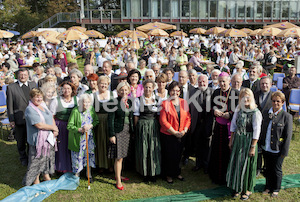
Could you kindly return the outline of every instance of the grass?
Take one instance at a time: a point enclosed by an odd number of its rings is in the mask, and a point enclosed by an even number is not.
[[[217,185],[212,184],[208,176],[204,174],[202,170],[193,173],[191,170],[195,163],[195,159],[190,158],[189,164],[182,169],[182,173],[186,180],[183,182],[177,180],[171,185],[159,178],[156,183],[142,183],[142,177],[133,171],[124,171],[122,175],[129,177],[130,181],[124,183],[125,191],[119,191],[114,187],[115,183],[113,174],[98,174],[94,172],[93,175],[95,182],[91,186],[91,190],[87,190],[87,179],[81,178],[79,187],[74,191],[59,191],[53,194],[44,201],[118,201],[159,196],[180,194],[196,190],[215,188]],[[26,168],[21,166],[18,157],[16,142],[8,142],[1,139],[0,144],[0,200],[15,192],[22,187],[21,183],[22,179],[26,172]],[[300,152],[299,123],[294,122],[298,125],[298,130],[294,132],[295,137],[291,143],[289,155],[285,160],[283,166],[283,175],[300,173]],[[290,189],[282,190],[277,200],[272,199],[268,196],[264,196],[260,193],[254,193],[251,197],[252,200],[257,201],[300,201],[300,188],[292,188]],[[211,201],[235,201],[230,197],[222,197]],[[6,133],[4,139],[6,139],[7,135]]]

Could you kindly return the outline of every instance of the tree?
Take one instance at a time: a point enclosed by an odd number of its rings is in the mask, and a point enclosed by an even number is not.
[[[65,1],[57,0],[49,0],[47,6],[48,17],[50,17],[55,14],[57,13],[64,12],[73,12],[78,10],[79,8],[78,4],[73,0],[63,0]]]

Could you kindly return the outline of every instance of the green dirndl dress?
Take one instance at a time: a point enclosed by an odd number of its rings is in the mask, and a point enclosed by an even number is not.
[[[237,127],[234,136],[232,150],[226,176],[227,187],[231,188],[237,192],[244,192],[249,191],[253,192],[254,187],[256,179],[257,159],[257,144],[255,150],[255,155],[252,157],[249,156],[249,151],[251,147],[253,135],[252,118],[258,109],[247,112],[240,110],[236,122]]]
[[[161,146],[160,141],[159,124],[157,118],[156,119],[157,113],[153,109],[158,107],[155,105],[147,105],[147,107],[144,107],[144,111],[140,113],[139,119],[136,128],[135,144],[136,146],[136,168],[137,172],[144,176],[155,176],[161,174]]]

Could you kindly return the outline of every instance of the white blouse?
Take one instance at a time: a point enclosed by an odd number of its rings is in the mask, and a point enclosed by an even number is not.
[[[254,139],[258,140],[260,135],[261,130],[262,116],[261,112],[258,109],[254,114],[252,118],[253,132],[253,138],[251,139]],[[234,113],[231,123],[230,130],[231,132],[235,132],[237,127],[236,122],[238,117],[237,117],[240,110],[238,107]]]
[[[63,97],[60,97],[61,103],[64,108],[73,108],[75,105],[74,100],[73,96],[70,103],[69,101],[68,103],[64,101]],[[58,105],[58,101],[57,99],[53,99],[53,101],[51,103],[49,108],[53,115],[56,115]],[[76,97],[77,101],[78,103],[78,97]]]

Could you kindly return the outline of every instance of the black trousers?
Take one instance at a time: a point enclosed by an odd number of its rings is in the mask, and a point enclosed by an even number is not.
[[[28,153],[27,140],[27,133],[26,126],[25,124],[23,125],[15,125],[15,137],[17,141],[17,148],[19,153],[20,159],[21,161],[28,160],[27,151]]]
[[[163,176],[176,177],[181,174],[180,162],[183,149],[184,141],[184,137],[179,139],[173,135],[167,135],[163,133],[161,133],[161,148],[162,168],[162,174]]]
[[[264,164],[265,162],[266,171],[265,169],[266,184],[265,189],[269,189],[272,192],[279,192],[280,188],[281,188],[282,176],[282,166],[284,158],[282,157],[280,153],[276,154],[268,152],[263,150]]]
[[[209,162],[210,158],[211,148],[211,144],[212,136],[206,137],[200,136],[197,142],[198,142],[198,145],[196,153],[196,166],[199,167],[203,167],[204,169],[208,169]]]

